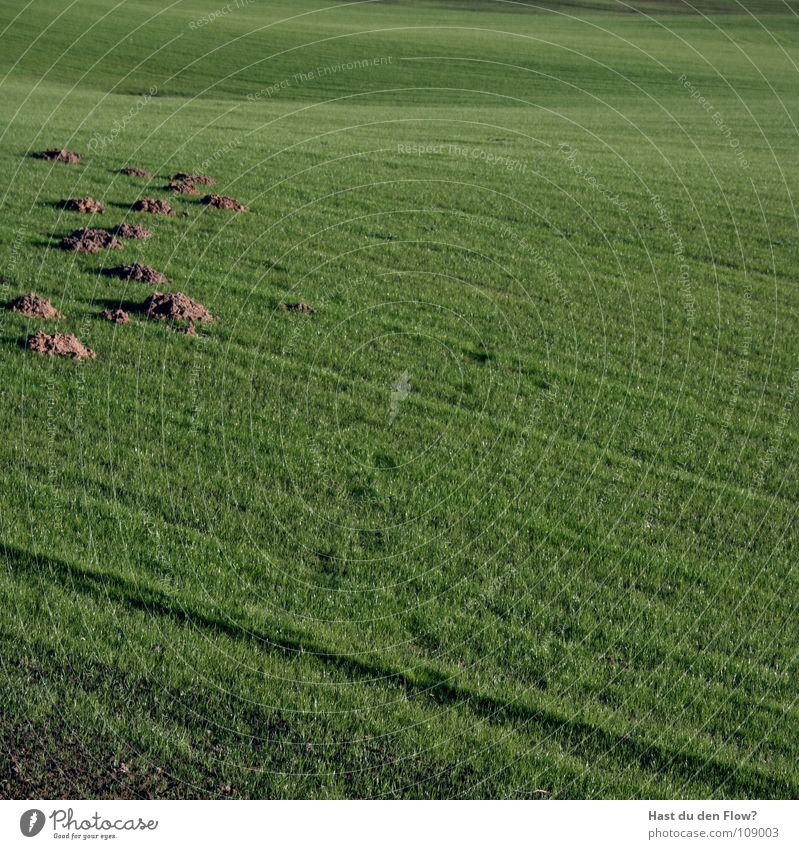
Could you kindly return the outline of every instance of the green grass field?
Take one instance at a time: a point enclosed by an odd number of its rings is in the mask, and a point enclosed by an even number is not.
[[[799,380],[799,232],[796,213],[799,28],[796,2],[641,2],[637,13],[623,3],[395,2],[152,0],[11,3],[0,1],[0,300],[35,289],[68,316],[56,329],[75,333],[98,354],[86,363],[35,355],[19,345],[30,332],[55,325],[0,312],[0,550],[0,797],[210,797],[795,798],[799,793],[797,384]],[[98,318],[104,306],[136,307],[154,287],[106,278],[103,267],[136,260],[153,265],[219,317],[193,338],[137,315],[124,327]],[[58,240],[90,219],[55,207],[60,199],[88,195],[107,205],[94,227],[132,221],[153,228],[153,239],[91,256],[57,250]],[[166,197],[165,178],[179,170],[203,171],[251,210],[240,215],[207,209],[194,197],[169,198],[181,215],[155,218],[128,210],[140,196]],[[53,145],[81,152],[77,167],[43,161],[31,155]],[[117,173],[126,164],[150,169],[150,182]],[[291,300],[312,304],[313,316],[276,309]]]

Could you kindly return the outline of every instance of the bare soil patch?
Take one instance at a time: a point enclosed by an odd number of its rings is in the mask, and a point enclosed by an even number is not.
[[[53,148],[49,148],[36,155],[40,158],[50,161],[56,161],[68,164],[76,164],[80,162],[81,158],[79,154],[65,149]]]
[[[165,293],[155,292],[142,303],[141,309],[149,319],[163,319],[195,321],[212,321],[216,319],[206,308],[183,293]]]
[[[29,350],[42,354],[70,357],[76,360],[87,359],[93,359],[97,356],[94,351],[83,345],[74,334],[63,334],[58,332],[50,334],[40,330],[26,339],[24,346]]]
[[[13,311],[31,317],[49,320],[52,319],[62,319],[66,317],[56,309],[48,299],[44,298],[33,292],[29,292],[16,298],[8,307]]]
[[[194,195],[198,194],[198,190],[193,183],[184,181],[171,182],[171,183],[165,187],[165,190],[175,193],[186,195]]]
[[[121,169],[120,172],[125,175],[140,177],[145,178],[150,178],[153,176],[151,172],[143,168],[135,167],[128,166]]]
[[[121,238],[134,240],[147,239],[151,238],[152,232],[141,225],[137,224],[123,223],[111,228],[111,233]]]
[[[90,197],[79,199],[72,198],[62,200],[58,203],[58,207],[70,211],[82,213],[104,214],[104,208],[102,204]]]
[[[238,201],[230,197],[213,194],[209,194],[202,198],[202,203],[214,208],[244,212],[248,212],[248,207],[242,204]]]
[[[134,203],[132,207],[132,211],[171,216],[175,215],[175,211],[167,201],[161,199],[149,198],[143,198]]]
[[[173,182],[184,182],[193,184],[208,185],[213,185],[216,181],[208,175],[179,172],[170,177]]]
[[[88,253],[95,253],[105,249],[119,249],[123,248],[123,243],[107,230],[94,228],[85,228],[74,231],[59,243],[60,249]]]
[[[122,324],[128,324],[130,319],[128,313],[121,309],[105,309],[100,314],[102,318],[113,323]]]
[[[168,282],[168,278],[164,274],[152,267],[139,263],[135,263],[127,265],[121,265],[110,268],[103,269],[103,275],[114,277],[124,280],[133,280],[137,282],[141,282],[153,284],[163,284]]]
[[[281,308],[287,311],[299,312],[307,314],[311,314],[315,313],[315,309],[308,304],[303,302],[299,302],[295,303],[288,303],[281,305]]]

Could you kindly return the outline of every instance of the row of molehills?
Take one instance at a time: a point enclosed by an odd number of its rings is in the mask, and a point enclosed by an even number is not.
[[[147,318],[186,323],[179,329],[190,335],[196,335],[194,321],[212,321],[216,319],[206,307],[182,292],[161,293],[155,290],[135,309]],[[124,247],[123,239],[141,240],[152,238],[152,233],[143,226],[133,223],[122,223],[108,229],[92,227],[75,230],[60,241],[59,248],[82,253],[96,253],[103,250],[118,250]],[[76,360],[95,359],[96,354],[73,334],[38,330],[23,341],[22,346],[37,353],[69,357]],[[47,299],[34,292],[29,292],[16,298],[7,306],[11,311],[32,318],[46,320],[62,320],[66,317]],[[126,280],[158,284],[167,283],[169,278],[152,267],[137,263],[102,270],[104,274]],[[184,195],[198,195],[197,185],[213,185],[216,181],[208,175],[189,172],[178,172],[173,174],[164,190]],[[63,199],[56,206],[69,211],[94,215],[105,214],[104,204],[90,197]],[[132,204],[131,210],[140,213],[174,216],[176,212],[166,200],[144,197]],[[83,160],[80,154],[61,148],[49,148],[33,156],[41,159],[76,166]],[[206,194],[200,202],[210,207],[238,212],[249,212],[248,207],[233,198],[216,194]],[[102,319],[118,324],[128,324],[131,316],[124,310],[106,308],[99,314]],[[128,176],[151,179],[154,174],[143,168],[127,166],[119,171]],[[314,312],[306,303],[282,305],[288,309],[303,312]]]

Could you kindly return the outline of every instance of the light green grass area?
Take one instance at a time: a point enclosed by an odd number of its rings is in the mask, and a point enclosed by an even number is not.
[[[44,322],[0,312],[0,550],[0,797],[796,797],[799,792],[797,573],[799,236],[796,217],[799,30],[794,2],[641,3],[642,13],[615,2],[528,7],[502,2],[338,3],[326,0],[137,2],[39,0],[0,6],[0,298],[36,290],[67,315],[56,329],[76,333],[98,356],[84,363],[37,356],[19,345]],[[220,318],[191,337],[134,313],[128,326],[99,319],[107,305],[134,309],[153,288],[103,276],[103,267],[136,261],[153,265]],[[55,207],[60,199],[88,195],[107,205],[94,227],[134,220],[154,229],[154,238],[93,256],[63,252],[57,241],[90,219]],[[178,169],[209,173],[251,212],[228,214],[162,189]],[[141,196],[168,197],[180,214],[158,219],[128,209]],[[83,153],[78,167],[46,162],[30,155],[54,145]],[[120,175],[124,164],[151,169],[152,181]],[[276,309],[295,300],[314,305],[312,316]]]

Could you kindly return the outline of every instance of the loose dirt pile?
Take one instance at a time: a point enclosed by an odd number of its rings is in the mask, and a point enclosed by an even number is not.
[[[76,164],[80,162],[81,158],[79,154],[64,149],[50,148],[38,154],[38,157],[50,161],[56,161],[68,164]]]
[[[135,240],[151,238],[152,234],[149,230],[138,224],[123,223],[111,228],[111,233],[121,238]]]
[[[241,212],[247,212],[249,208],[232,198],[213,194],[209,194],[202,198],[202,203],[215,208],[227,210],[231,210]]]
[[[83,213],[91,213],[100,214],[104,213],[104,207],[100,202],[95,200],[90,197],[79,199],[66,199],[59,202],[58,206],[63,209]]]
[[[62,319],[66,317],[56,309],[48,299],[44,298],[33,292],[29,292],[16,298],[10,305],[11,311],[16,312],[31,317],[49,320],[52,319]]]
[[[71,357],[76,360],[96,358],[95,352],[82,344],[74,334],[66,334],[58,333],[48,334],[43,331],[37,331],[36,333],[28,337],[24,344],[27,349],[42,354],[55,355],[67,357]]]
[[[165,200],[150,198],[144,198],[139,200],[131,207],[133,211],[171,216],[175,216],[175,212],[169,203]]]
[[[311,314],[315,313],[315,309],[306,303],[302,302],[296,303],[288,303],[282,305],[282,309],[289,311],[302,312],[300,313]]]
[[[129,323],[129,317],[128,313],[121,309],[106,309],[101,312],[101,318],[105,319],[113,323],[121,324],[125,324]]]
[[[138,263],[134,263],[129,265],[121,265],[110,268],[104,269],[102,273],[107,276],[116,277],[123,280],[131,280],[153,284],[163,284],[168,282],[168,278],[164,274],[152,267]]]
[[[186,195],[194,195],[198,194],[198,191],[193,183],[187,182],[172,182],[164,188],[166,191]]]
[[[206,307],[182,292],[164,293],[155,290],[138,308],[148,319],[169,321],[168,326],[175,332],[197,337],[195,323],[218,320]],[[154,233],[137,223],[120,223],[108,229],[92,228],[77,229],[62,238],[57,247],[65,250],[91,254],[106,250],[118,250],[124,248],[124,240],[150,239]],[[78,360],[96,358],[95,352],[83,344],[74,334],[48,333],[39,331],[23,341],[23,347],[36,353],[68,357]],[[109,277],[161,286],[169,283],[168,277],[156,269],[141,263],[104,268],[102,273]],[[16,297],[8,306],[11,311],[39,319],[65,319],[50,301],[32,292]],[[207,174],[176,172],[163,189],[176,195],[201,195],[198,186],[214,186],[215,180]],[[131,211],[156,215],[175,216],[177,212],[166,199],[142,197],[131,206]],[[105,209],[102,203],[90,197],[62,199],[57,205],[60,209],[87,214],[105,214]],[[248,212],[249,208],[234,198],[216,194],[208,194],[201,198],[202,203],[213,208],[238,212]],[[45,160],[70,164],[81,163],[81,155],[64,149],[51,148],[33,155]],[[117,324],[128,324],[132,318],[124,309],[108,307],[99,314],[102,319]],[[119,169],[119,174],[151,180],[154,174],[145,168],[126,166]],[[282,309],[313,314],[314,309],[306,303],[283,304]]]
[[[74,231],[60,242],[59,247],[64,250],[76,251],[83,253],[96,253],[104,249],[121,249],[124,245],[112,233],[103,229],[85,228]]]
[[[183,293],[165,293],[155,292],[142,303],[141,309],[149,319],[164,319],[196,321],[211,321],[216,319],[206,308]]]
[[[213,185],[216,181],[208,175],[179,172],[170,177],[173,182],[183,182],[192,184],[209,185]]]

